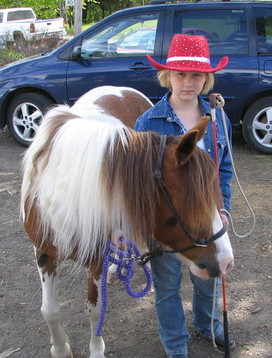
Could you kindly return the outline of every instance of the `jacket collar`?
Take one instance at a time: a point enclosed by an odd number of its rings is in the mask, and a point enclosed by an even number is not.
[[[149,118],[166,119],[171,117],[172,113],[172,108],[169,102],[169,98],[171,94],[171,92],[167,92],[160,100],[157,104],[158,105],[154,106],[148,115],[148,119]]]
[[[171,92],[170,91],[165,94],[157,104],[150,112],[147,117],[149,118],[164,119],[165,119],[170,122],[175,122],[175,119],[173,115],[173,111],[171,106],[169,102],[169,98],[171,94]],[[211,111],[209,103],[205,101],[202,97],[198,97],[200,108],[202,115],[209,114],[210,114]]]

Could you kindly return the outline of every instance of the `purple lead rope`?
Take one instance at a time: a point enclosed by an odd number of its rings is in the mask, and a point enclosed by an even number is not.
[[[143,297],[148,294],[151,288],[152,282],[152,278],[151,273],[149,269],[146,265],[141,265],[144,271],[146,279],[146,285],[143,290],[137,292],[133,291],[131,285],[134,274],[134,266],[136,263],[136,258],[140,258],[141,254],[139,250],[133,242],[125,238],[119,238],[120,242],[124,243],[128,250],[122,250],[115,246],[112,242],[108,241],[106,247],[103,258],[102,273],[100,291],[101,298],[100,313],[99,320],[96,327],[96,336],[101,336],[106,314],[108,301],[107,283],[107,279],[108,271],[110,264],[112,263],[117,265],[117,276],[119,280],[123,282],[125,288],[129,296],[135,298],[139,298]]]

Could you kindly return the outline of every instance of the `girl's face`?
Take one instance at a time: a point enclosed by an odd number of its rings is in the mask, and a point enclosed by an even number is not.
[[[195,99],[201,92],[204,86],[207,76],[205,73],[195,72],[188,72],[170,71],[170,82],[172,90],[172,95],[177,98],[181,100],[186,100],[186,101]]]

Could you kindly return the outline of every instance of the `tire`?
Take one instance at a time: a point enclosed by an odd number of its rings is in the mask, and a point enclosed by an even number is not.
[[[265,153],[272,153],[272,96],[268,96],[258,100],[252,104],[244,115],[242,124],[243,136],[248,145],[252,148],[258,151]]]
[[[45,113],[53,103],[49,98],[43,95],[35,93],[23,93],[15,97],[9,104],[7,111],[7,121],[8,127],[10,132],[17,142],[25,146],[29,146],[32,142],[37,130],[43,119]]]
[[[26,47],[27,42],[26,41],[23,34],[19,32],[15,33],[14,33],[13,37],[14,39],[14,43],[16,48],[21,51],[24,51]]]

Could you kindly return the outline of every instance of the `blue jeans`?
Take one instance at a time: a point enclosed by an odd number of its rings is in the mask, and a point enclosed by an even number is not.
[[[189,336],[186,325],[185,316],[182,303],[182,298],[180,295],[180,289],[182,278],[182,268],[181,261],[177,258],[175,254],[165,253],[163,255],[152,259],[151,264],[155,290],[156,300],[156,308],[159,327],[159,333],[161,341],[167,354],[172,355],[182,354],[186,357],[188,353],[187,344]],[[204,280],[190,274],[193,285],[193,324],[198,331],[211,338],[211,320],[213,301],[214,279]],[[217,307],[214,319],[214,330],[215,336],[219,335],[224,331],[220,319],[220,313]],[[220,291],[218,286],[217,291],[217,303],[219,299]]]

